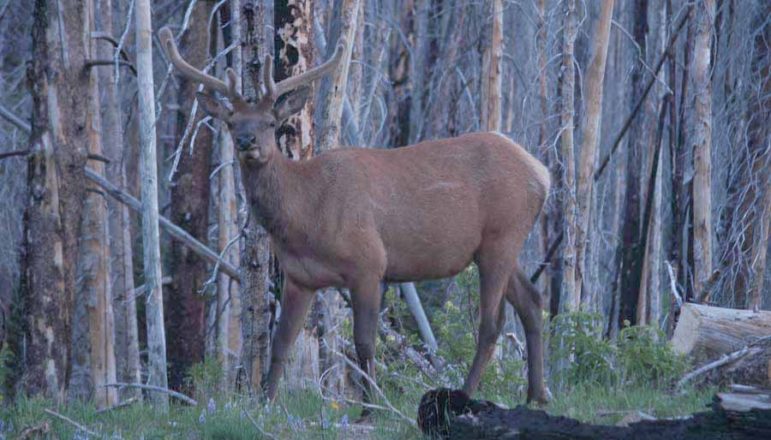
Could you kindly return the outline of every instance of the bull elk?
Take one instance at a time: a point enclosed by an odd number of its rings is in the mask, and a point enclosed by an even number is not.
[[[263,392],[273,400],[290,349],[302,327],[316,289],[331,287],[351,289],[355,346],[360,367],[374,378],[375,341],[381,298],[380,283],[426,280],[453,276],[475,261],[480,275],[479,337],[474,359],[463,388],[470,396],[477,388],[505,320],[504,298],[514,306],[525,328],[528,356],[528,401],[546,401],[543,373],[541,296],[516,263],[518,255],[543,206],[550,184],[548,170],[523,148],[498,133],[475,133],[393,149],[346,148],[325,152],[307,161],[291,161],[276,148],[276,126],[301,109],[310,95],[310,83],[337,68],[343,57],[340,43],[329,61],[300,75],[275,83],[270,54],[264,59],[259,99],[248,101],[236,90],[236,72],[227,69],[227,83],[191,66],[180,56],[169,28],[160,30],[160,39],[169,58],[180,74],[207,87],[209,94],[199,93],[198,99],[206,113],[226,123],[235,145],[252,214],[269,234],[285,276],[281,300],[282,311],[272,346],[271,361]],[[223,101],[212,95],[213,90],[226,97]]]

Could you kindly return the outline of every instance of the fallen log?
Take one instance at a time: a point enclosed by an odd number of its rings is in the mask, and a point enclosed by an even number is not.
[[[429,391],[422,397],[418,411],[418,425],[423,433],[433,438],[450,439],[523,439],[536,440],[581,439],[633,440],[642,439],[681,440],[733,440],[771,438],[771,409],[759,409],[755,407],[747,411],[732,411],[724,408],[717,397],[713,403],[711,411],[699,413],[685,419],[645,421],[631,424],[627,427],[585,424],[576,420],[560,416],[552,416],[541,410],[534,410],[521,405],[513,409],[502,408],[491,402],[471,399],[460,390],[438,389]]]
[[[690,303],[686,303],[682,306],[679,319],[671,341],[674,350],[678,353],[687,355],[697,363],[717,359],[722,355],[737,351],[761,338],[771,335],[771,311],[758,311],[730,309]]]

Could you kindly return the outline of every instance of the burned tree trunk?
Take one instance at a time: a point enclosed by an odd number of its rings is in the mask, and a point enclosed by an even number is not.
[[[576,420],[560,416],[552,416],[543,411],[530,409],[525,406],[519,406],[513,409],[505,409],[490,402],[470,399],[461,391],[439,389],[428,392],[422,397],[418,411],[418,425],[425,434],[433,438],[452,439],[517,439],[540,440],[571,439],[640,440],[659,439],[698,440],[729,439],[733,440],[767,438],[771,435],[771,410],[761,404],[751,405],[739,411],[726,409],[726,404],[717,397],[710,412],[703,412],[684,419],[644,421],[627,427],[584,424]]]
[[[270,306],[269,277],[270,255],[268,234],[247,211],[247,224],[243,231],[243,241],[239,258],[241,265],[240,269],[241,327],[242,350],[240,355],[243,375],[237,379],[237,384],[251,391],[257,391],[261,385],[263,374],[267,371],[270,342]],[[241,19],[239,28],[241,35],[243,69],[242,73],[244,96],[248,98],[256,98],[257,92],[260,64],[265,55],[273,52],[272,38],[268,38],[267,26],[269,17],[264,4],[246,0],[237,0]],[[244,194],[243,185],[239,185],[239,193]],[[235,32],[233,38],[239,38]]]
[[[18,301],[14,309],[23,324],[10,336],[10,348],[17,357],[13,375],[16,388],[28,395],[41,395],[60,400],[68,379],[71,305],[76,291],[75,277],[77,240],[85,191],[83,172],[86,162],[88,141],[86,127],[88,76],[83,74],[87,57],[86,43],[88,36],[83,27],[87,9],[82,3],[70,4],[60,9],[50,1],[36,0],[33,7],[32,57],[27,73],[33,98],[32,115],[32,129],[27,167],[28,200],[24,215],[24,238],[21,259],[21,283]]]
[[[209,223],[210,174],[213,138],[212,132],[205,127],[197,128],[202,116],[191,113],[199,85],[184,78],[180,78],[179,102],[180,107],[177,113],[177,129],[182,137],[177,143],[179,159],[178,167],[171,190],[171,210],[170,219],[200,241],[206,242]],[[169,271],[172,277],[172,283],[165,298],[166,313],[166,326],[169,340],[176,341],[167,348],[170,366],[169,381],[172,388],[179,389],[189,368],[196,363],[203,361],[205,344],[204,297],[200,292],[209,276],[208,264],[180,243],[172,243]],[[197,68],[202,68],[207,62],[209,51],[209,32],[208,21],[212,6],[212,1],[196,2],[191,15],[189,28],[180,41],[183,56]],[[194,141],[191,134],[197,130]]]

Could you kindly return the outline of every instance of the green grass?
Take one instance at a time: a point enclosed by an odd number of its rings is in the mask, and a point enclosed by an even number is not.
[[[50,427],[49,438],[79,438],[73,426],[44,413],[44,408],[50,408],[65,415],[108,438],[139,439],[237,439],[270,438],[263,433],[279,439],[301,438],[324,439],[418,439],[422,437],[414,427],[391,412],[378,411],[373,418],[374,428],[366,431],[353,427],[340,427],[345,417],[351,424],[359,414],[356,406],[324,401],[316,392],[285,392],[271,407],[257,405],[246,400],[224,399],[216,401],[212,409],[205,402],[194,408],[174,404],[165,416],[148,405],[137,404],[100,415],[91,405],[75,404],[57,408],[52,402],[39,399],[21,399],[15,405],[2,408],[0,414],[4,431],[0,433],[0,438],[14,438],[21,430],[48,422]],[[602,424],[612,424],[618,421],[626,411],[639,410],[659,418],[679,416],[705,410],[716,389],[691,390],[686,394],[672,395],[655,389],[641,388],[613,390],[602,387],[587,387],[581,386],[556,396],[546,409],[551,414],[568,416],[586,422]],[[421,391],[416,389],[387,392],[390,402],[408,417],[414,417]],[[254,423],[244,414],[247,410]],[[9,426],[13,426],[13,432],[7,432]]]

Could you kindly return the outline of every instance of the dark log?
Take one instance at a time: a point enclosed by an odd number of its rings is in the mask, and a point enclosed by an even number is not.
[[[588,439],[626,440],[647,439],[675,440],[750,439],[771,438],[771,409],[753,409],[742,412],[725,410],[716,397],[710,412],[697,413],[687,419],[646,421],[632,424],[628,427],[593,425],[560,416],[552,416],[541,410],[535,410],[521,405],[513,409],[502,408],[491,402],[471,399],[461,391],[445,389],[430,390],[422,397],[418,411],[418,425],[423,433],[433,438],[452,439],[524,439],[533,440]]]

